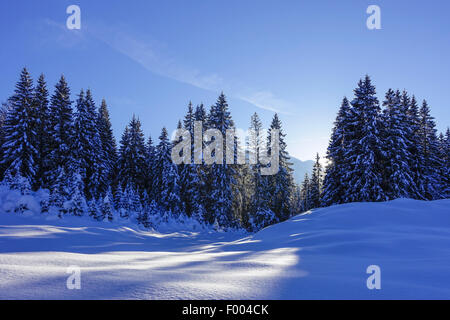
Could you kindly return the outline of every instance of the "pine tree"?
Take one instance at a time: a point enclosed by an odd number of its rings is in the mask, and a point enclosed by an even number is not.
[[[98,221],[102,220],[101,219],[101,210],[99,200],[95,198],[93,198],[88,201],[88,212],[90,217]]]
[[[13,176],[17,173],[26,178],[34,185],[37,171],[38,156],[37,139],[37,129],[39,121],[35,110],[34,99],[34,91],[31,76],[24,67],[20,76],[20,79],[16,85],[15,93],[10,99],[12,105],[2,128],[4,135],[4,139],[2,149],[3,158],[1,162],[4,167],[13,171]]]
[[[430,114],[430,110],[426,101],[424,100],[419,112],[420,120],[419,137],[420,135],[420,149],[422,161],[419,165],[419,171],[422,179],[419,183],[420,190],[425,199],[432,200],[441,198],[440,191],[442,187],[440,178],[439,169],[441,166],[441,161],[438,157],[439,149],[435,126],[434,118]]]
[[[209,223],[216,222],[220,228],[226,228],[234,226],[233,203],[233,185],[235,182],[235,171],[232,165],[225,163],[221,164],[213,163],[208,170],[208,184],[206,198],[206,208],[209,216],[207,218]],[[219,130],[223,137],[226,137],[226,130],[234,128],[234,123],[231,116],[225,95],[222,93],[219,97],[215,105],[211,107],[207,123],[208,128]],[[226,139],[224,139],[222,149],[224,155],[226,148]]]
[[[169,140],[167,131],[164,127],[159,138],[159,143],[156,149],[156,153],[154,170],[155,174],[154,185],[154,189],[158,197],[157,202],[164,212],[170,215],[170,214],[177,215],[181,213],[181,206],[180,191],[178,171],[176,165],[172,162],[171,155],[171,150],[172,146]]]
[[[150,201],[155,199],[157,198],[157,194],[156,194],[154,189],[153,188],[153,182],[155,178],[154,170],[155,164],[156,153],[156,149],[153,143],[153,141],[151,137],[149,137],[147,141],[146,147],[145,164],[147,169],[146,170],[146,192]]]
[[[122,136],[119,159],[119,181],[122,187],[124,187],[128,184],[132,184],[133,188],[140,194],[145,189],[146,169],[146,150],[143,131],[142,133],[140,120],[133,116],[133,117]]]
[[[70,90],[63,75],[60,79],[55,87],[55,91],[51,98],[50,109],[50,127],[49,134],[50,138],[49,145],[49,154],[45,167],[49,170],[46,174],[50,182],[50,189],[53,190],[52,185],[58,177],[62,168],[64,173],[70,176],[73,172],[74,155],[72,147],[74,139],[74,130],[72,110],[72,102],[70,99]]]
[[[102,149],[103,169],[101,173],[102,178],[100,180],[102,181],[102,185],[100,185],[100,192],[103,193],[107,191],[109,186],[115,186],[115,178],[116,174],[115,170],[118,158],[117,151],[116,141],[113,134],[108,108],[105,99],[103,99],[100,107],[98,113],[97,125]]]
[[[323,171],[322,167],[320,163],[320,158],[318,153],[316,156],[316,161],[313,168],[313,171],[309,186],[309,203],[311,208],[316,208],[320,207],[321,201],[322,179],[322,171]]]
[[[117,204],[116,206],[120,217],[123,218],[128,218],[130,209],[128,205],[127,193],[126,190],[128,189],[122,189],[122,188],[119,184],[116,197],[118,200],[117,199]]]
[[[336,119],[327,151],[327,158],[329,163],[326,168],[326,172],[323,184],[323,193],[321,203],[322,206],[329,206],[335,204],[339,204],[344,202],[344,195],[348,192],[349,186],[346,180],[346,174],[350,169],[349,164],[345,156],[348,145],[349,138],[353,132],[352,123],[353,112],[349,103],[346,97],[344,97]]]
[[[90,199],[94,197],[98,198],[101,188],[105,188],[106,182],[102,173],[106,171],[104,164],[104,154],[102,151],[102,146],[97,124],[98,117],[90,89],[86,91],[86,97],[82,90],[76,104],[77,110],[75,117],[75,143],[73,148],[76,153],[76,157],[80,164],[81,173],[85,184],[85,193],[87,198]]]
[[[200,187],[202,183],[198,180],[198,176],[197,174],[198,170],[197,166],[194,162],[194,125],[195,117],[191,101],[188,106],[188,110],[183,122],[183,128],[189,132],[191,139],[191,155],[190,164],[179,164],[180,180],[180,198],[185,212],[187,216],[192,216],[193,213],[199,209],[197,208],[201,201],[200,197],[201,193]]]
[[[196,198],[196,214],[198,213],[197,217],[201,216],[203,218],[202,223],[209,221],[207,210],[208,189],[208,183],[207,185],[208,177],[209,167],[205,165],[195,165],[195,184],[198,191]],[[201,104],[196,107],[194,115],[194,120],[202,123],[202,137],[207,129],[207,116],[206,111],[203,104]],[[203,150],[206,144],[203,138],[201,148]],[[203,161],[196,161],[203,164],[204,164],[204,160],[200,159]],[[199,153],[202,155],[202,152]]]
[[[98,220],[102,221],[106,219],[110,222],[114,221],[113,220],[113,213],[112,196],[112,192],[110,187],[109,187],[102,201],[101,207],[100,210],[100,219]]]
[[[70,180],[71,175],[69,176],[63,167],[58,167],[55,171],[56,178],[53,182],[51,186],[51,191],[50,195],[49,204],[51,211],[57,211],[60,218],[62,215],[68,213],[64,205],[70,196],[70,188],[68,184]]]
[[[7,168],[6,163],[5,165],[2,161],[4,158],[4,151],[3,147],[2,147],[5,141],[5,134],[6,134],[4,125],[7,117],[10,112],[11,112],[12,108],[12,103],[11,99],[8,99],[8,101],[1,104],[0,109],[0,180],[3,180],[5,176],[5,172]]]
[[[419,110],[415,96],[412,96],[409,105],[407,112],[407,125],[410,129],[408,139],[410,142],[408,149],[411,155],[409,167],[412,172],[415,188],[415,194],[411,195],[416,199],[425,199],[419,187],[423,180],[420,171],[420,164],[423,160],[420,142],[420,132],[419,134],[420,127]],[[407,105],[404,101],[402,105]],[[407,100],[404,96],[403,101]]]
[[[376,201],[383,201],[387,199],[382,187],[383,154],[381,138],[382,132],[382,124],[380,118],[380,108],[375,89],[368,75],[358,83],[358,87],[354,90],[355,98],[351,103],[353,108],[354,114],[353,127],[354,131],[349,138],[348,145],[345,156],[351,169],[348,173],[350,188],[344,197],[345,202],[352,202],[363,201],[367,202]]]
[[[88,208],[86,200],[84,196],[84,182],[78,168],[73,174],[70,181],[70,201],[65,205],[68,213],[75,216],[83,216]]]
[[[382,103],[385,107],[383,114],[383,122],[384,126],[383,131],[383,144],[385,161],[384,162],[384,192],[389,199],[406,198],[410,198],[417,194],[413,173],[410,166],[413,162],[410,150],[412,141],[408,140],[411,136],[407,115],[407,110],[409,109],[407,96],[401,96],[400,91],[395,92],[390,88],[386,94],[386,100]]]
[[[301,187],[300,195],[301,201],[301,211],[303,212],[307,211],[311,209],[311,205],[310,186],[310,180],[308,174],[306,173],[303,181]]]
[[[44,75],[42,73],[38,80],[34,95],[34,105],[36,116],[38,120],[36,131],[37,137],[37,148],[38,152],[37,163],[37,170],[35,182],[35,189],[42,187],[48,187],[49,182],[45,174],[50,170],[46,166],[46,159],[48,158],[50,150],[49,142],[52,138],[49,136],[50,128],[49,95]]]
[[[270,196],[268,188],[268,179],[261,174],[262,163],[261,162],[260,156],[265,150],[262,124],[257,113],[252,114],[249,132],[249,136],[247,144],[248,153],[248,157],[250,164],[248,167],[249,172],[248,181],[246,184],[246,174],[241,172],[238,176],[242,177],[240,185],[243,185],[242,192],[243,197],[250,196],[248,207],[244,204],[244,212],[249,211],[249,223],[251,231],[256,231],[272,223],[277,220],[275,215],[271,210],[269,206],[270,200]]]
[[[278,220],[283,221],[289,218],[293,212],[292,211],[293,189],[294,185],[292,173],[293,171],[291,167],[290,158],[286,149],[287,147],[285,140],[285,135],[283,131],[281,122],[277,114],[275,114],[272,120],[272,122],[268,131],[267,140],[267,146],[268,154],[271,155],[276,149],[272,150],[273,146],[272,137],[272,133],[275,129],[279,132],[278,147],[279,171],[273,175],[267,176],[268,182],[268,192],[271,196],[270,209],[275,213]]]

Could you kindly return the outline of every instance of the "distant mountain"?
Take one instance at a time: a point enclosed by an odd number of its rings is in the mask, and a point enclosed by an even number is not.
[[[293,172],[294,180],[297,184],[301,184],[303,181],[306,172],[310,177],[312,172],[314,162],[313,160],[309,160],[303,161],[291,156],[290,160],[293,164],[292,168],[294,169],[294,174]]]

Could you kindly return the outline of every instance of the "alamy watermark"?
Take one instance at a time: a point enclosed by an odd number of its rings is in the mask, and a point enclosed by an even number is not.
[[[242,165],[247,163],[253,165],[260,164],[261,175],[275,175],[279,170],[279,142],[280,134],[278,129],[271,129],[270,138],[270,143],[265,139],[251,130],[247,131],[240,129],[227,129],[224,137],[221,131],[217,129],[209,129],[203,132],[203,125],[201,121],[195,121],[193,131],[193,142],[190,132],[185,129],[179,129],[172,135],[173,141],[177,141],[172,149],[171,157],[174,164],[204,164],[208,165],[217,164],[225,164],[229,165],[238,164]]]
[[[66,273],[71,275],[67,278],[66,283],[66,285],[67,289],[72,290],[80,290],[81,288],[81,268],[78,266],[71,266],[66,269]]]
[[[371,5],[367,8],[366,13],[371,15],[366,19],[366,25],[369,30],[377,30],[381,29],[381,10],[379,6],[377,5]]]
[[[71,5],[67,7],[66,12],[66,13],[70,15],[67,19],[66,21],[66,25],[69,30],[75,30],[73,29],[80,30],[81,28],[81,10],[79,6],[77,5]]]
[[[380,290],[381,288],[381,270],[379,266],[377,265],[371,265],[367,267],[366,272],[368,274],[370,274],[366,282],[367,287],[370,291],[375,289]]]

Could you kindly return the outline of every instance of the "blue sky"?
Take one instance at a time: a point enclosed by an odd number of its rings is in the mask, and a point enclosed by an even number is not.
[[[0,33],[2,44],[0,51],[0,101],[4,101],[12,93],[21,68],[26,66],[35,78],[43,71],[52,90],[61,73],[65,75],[71,87],[74,99],[81,88],[91,88],[98,104],[104,97],[108,102],[116,138],[120,136],[133,113],[140,117],[146,135],[158,136],[163,125],[172,130],[183,115],[190,100],[195,104],[202,102],[209,107],[223,90],[228,97],[233,117],[238,128],[247,128],[251,114],[258,111],[267,128],[274,112],[278,111],[283,121],[290,153],[303,160],[313,159],[315,152],[325,153],[333,121],[343,96],[352,97],[357,81],[367,73],[373,78],[380,100],[388,88],[406,89],[420,99],[427,98],[441,132],[449,125],[450,111],[447,94],[450,86],[450,23],[448,19],[450,5],[448,1],[358,0],[335,1],[195,0],[188,1],[108,0],[85,1],[43,0],[17,0],[0,2]],[[66,9],[71,3],[81,7],[81,30],[67,30],[66,25]],[[380,6],[382,30],[368,30],[366,26],[366,8],[372,4]]]

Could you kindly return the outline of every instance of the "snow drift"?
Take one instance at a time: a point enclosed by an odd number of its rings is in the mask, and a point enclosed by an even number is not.
[[[254,299],[450,299],[450,200],[427,202],[401,199],[384,203],[357,203],[335,206],[296,216],[287,221],[267,228],[252,236],[235,233],[205,232],[187,232],[160,233],[114,223],[100,223],[81,218],[47,219],[40,215],[25,216],[12,213],[0,212],[0,299]],[[369,274],[365,271],[372,264],[381,268],[381,290],[368,290],[366,283]],[[81,270],[81,290],[69,290],[66,286],[69,266],[79,266]]]

